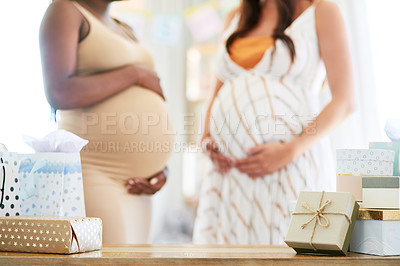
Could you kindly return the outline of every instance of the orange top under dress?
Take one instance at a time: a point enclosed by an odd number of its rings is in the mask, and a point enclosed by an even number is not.
[[[271,37],[266,37],[260,36],[262,37],[246,37],[235,40],[232,44],[230,48],[230,56],[233,61],[237,64],[246,69],[250,69],[256,66],[260,62],[264,55],[267,50],[274,45],[274,39]]]

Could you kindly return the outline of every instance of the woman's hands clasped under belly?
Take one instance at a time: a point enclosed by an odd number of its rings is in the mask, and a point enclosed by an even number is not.
[[[249,177],[255,179],[276,172],[290,163],[295,160],[295,149],[291,143],[276,142],[268,143],[254,147],[246,151],[247,157],[240,159],[233,160],[226,156],[220,153],[217,143],[209,136],[204,138],[202,142],[202,149],[206,152],[217,169],[222,174],[227,174],[232,168],[236,168],[240,172],[247,175]]]
[[[227,173],[232,169],[233,165],[233,161],[228,157],[220,153],[217,143],[210,137],[209,136],[204,138],[203,139],[202,144],[202,148],[204,152],[208,155],[215,166],[216,166],[218,171],[222,174],[226,174]]]
[[[294,148],[291,143],[276,142],[266,143],[252,148],[246,151],[248,157],[241,159],[235,161],[234,165],[241,173],[246,174],[251,178],[257,178],[262,177],[275,172],[279,170],[284,167],[295,159],[295,153]]]

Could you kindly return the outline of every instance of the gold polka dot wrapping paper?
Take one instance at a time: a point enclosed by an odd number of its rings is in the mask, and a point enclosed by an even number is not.
[[[90,251],[98,250],[102,248],[102,222],[100,218],[80,218],[58,217],[4,217],[0,219],[0,251],[15,252],[46,253],[72,254]]]

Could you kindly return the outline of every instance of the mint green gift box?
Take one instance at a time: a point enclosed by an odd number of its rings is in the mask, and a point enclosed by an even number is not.
[[[370,142],[369,147],[371,149],[378,149],[393,150],[395,153],[395,158],[393,166],[393,175],[395,176],[399,176],[400,174],[399,163],[400,145],[400,141],[396,141],[398,142]]]

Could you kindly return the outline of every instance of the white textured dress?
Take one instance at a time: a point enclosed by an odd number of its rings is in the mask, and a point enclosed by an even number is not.
[[[312,122],[322,109],[319,95],[326,79],[326,72],[324,64],[320,57],[315,18],[315,5],[312,5],[297,18],[286,31],[295,44],[296,56],[292,64],[289,50],[281,40],[277,40],[274,47],[266,51],[261,61],[252,70],[246,70],[234,62],[226,51],[223,41],[218,56],[218,76],[224,84],[218,93],[211,110],[210,133],[219,146],[223,154],[233,159],[246,157],[245,151],[249,148],[269,142],[287,142],[302,133],[304,128]],[[193,236],[194,243],[201,244],[282,244],[290,221],[289,203],[297,199],[300,191],[322,190],[333,191],[334,175],[331,147],[327,137],[306,152],[296,160],[277,172],[254,180],[234,169],[225,175],[219,174],[215,169],[211,169],[210,173],[203,181]],[[240,16],[236,16],[225,33],[224,39],[228,38],[237,27]]]

